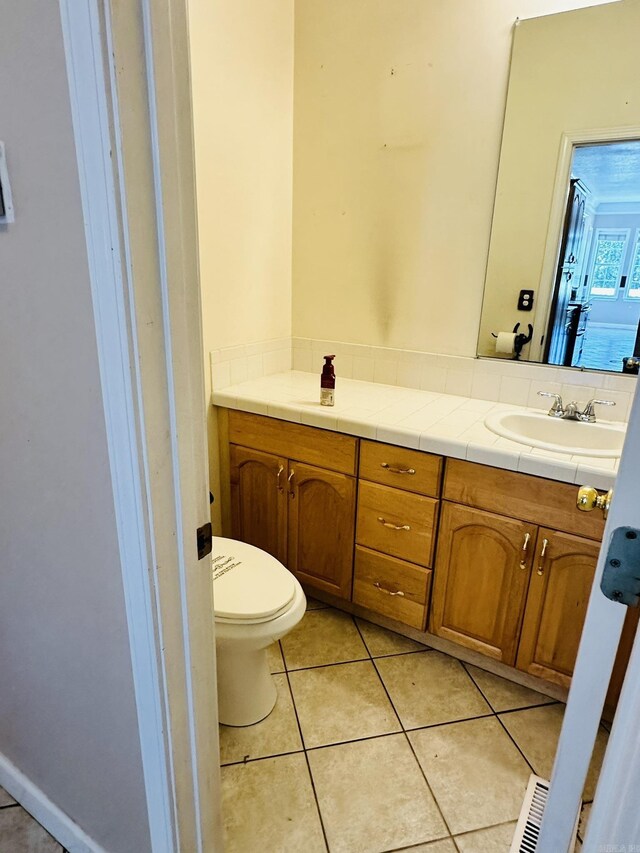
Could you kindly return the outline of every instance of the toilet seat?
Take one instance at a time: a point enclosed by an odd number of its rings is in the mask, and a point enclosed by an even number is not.
[[[292,574],[274,557],[258,548],[243,542],[222,537],[214,537],[211,564],[214,589],[214,611],[216,621],[249,624],[263,623],[275,619],[289,608],[295,596],[296,582]]]

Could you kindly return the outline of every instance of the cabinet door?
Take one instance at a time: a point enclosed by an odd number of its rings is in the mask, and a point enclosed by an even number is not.
[[[289,462],[289,489],[288,567],[302,582],[348,600],[351,595],[354,543],[355,507],[355,481],[352,477],[304,464]]]
[[[268,454],[238,446],[230,445],[230,466],[232,521],[232,536],[264,550],[286,565],[287,495],[286,488],[287,460]]]
[[[533,546],[537,530],[536,526],[465,506],[444,502],[441,520],[433,592],[432,633],[467,647],[510,665],[514,664],[521,621],[530,573]]]
[[[575,536],[540,527],[517,660],[517,667],[531,674],[567,687],[570,683],[586,612],[600,547],[599,543]]]

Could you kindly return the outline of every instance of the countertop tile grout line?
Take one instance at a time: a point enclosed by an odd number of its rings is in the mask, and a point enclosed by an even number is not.
[[[303,751],[311,785],[322,832],[327,853],[331,853],[328,841],[327,832],[324,823],[311,767],[299,718],[294,694],[290,680],[288,670],[286,673],[287,682],[292,700],[292,704],[301,740]]]
[[[428,790],[431,795],[449,836],[452,837],[451,829],[448,822],[445,817],[439,802],[427,778],[427,776],[417,756],[403,723],[400,715],[394,704],[391,696],[377,667],[355,618],[352,616],[355,625],[368,651],[375,671],[401,727],[401,731],[417,765],[418,769],[424,780]]]

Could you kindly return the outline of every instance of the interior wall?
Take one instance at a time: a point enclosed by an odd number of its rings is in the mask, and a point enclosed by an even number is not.
[[[293,85],[293,0],[192,0],[189,5],[193,99],[204,335],[205,351],[288,336],[291,332],[291,248]]]
[[[293,134],[293,0],[189,0],[190,48],[198,214],[203,338],[207,402],[211,391],[210,351],[291,336],[291,275]],[[215,496],[220,494],[217,425],[214,410],[208,405],[210,487]],[[214,531],[220,534],[221,522],[219,504],[212,507]]]
[[[122,853],[150,850],[150,845],[127,626],[96,347],[95,332],[58,4],[26,0],[2,4],[0,35],[0,95],[1,135],[6,146],[16,217],[16,223],[0,227],[0,311],[2,427],[0,433],[0,479],[3,495],[0,517],[0,673],[0,752],[105,850]]]
[[[486,0],[480,4],[469,0],[296,0],[295,50],[293,248],[293,335],[468,356],[475,356],[506,96],[513,23],[517,17],[529,17],[594,4],[577,0]]]

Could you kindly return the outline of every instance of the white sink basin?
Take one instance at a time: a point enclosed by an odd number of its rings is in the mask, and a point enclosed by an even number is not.
[[[511,411],[491,413],[485,418],[485,426],[493,432],[503,437],[526,445],[557,452],[604,458],[619,458],[621,453],[626,431],[624,426],[615,424],[598,422],[591,424],[582,422],[551,417],[545,413],[530,411],[523,412]]]

